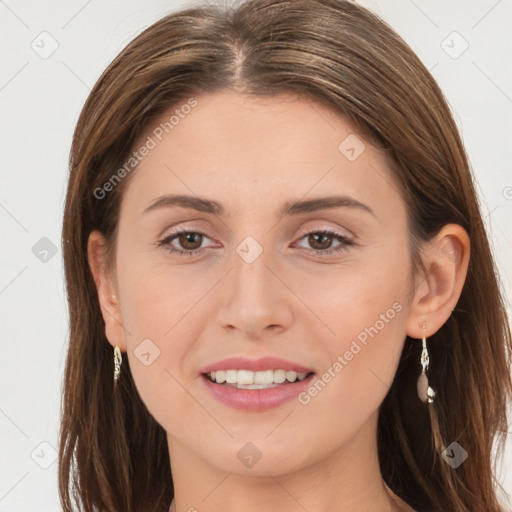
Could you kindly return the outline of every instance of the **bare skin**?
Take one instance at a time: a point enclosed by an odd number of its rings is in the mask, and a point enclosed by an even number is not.
[[[469,258],[469,241],[465,230],[450,223],[421,249],[428,275],[413,275],[409,249],[406,206],[383,154],[358,135],[348,122],[318,104],[290,95],[257,100],[232,91],[196,97],[198,105],[148,153],[126,190],[122,201],[114,275],[103,266],[101,233],[90,233],[89,256],[111,346],[118,345],[129,360],[136,386],[149,411],[167,432],[175,495],[170,511],[275,512],[363,512],[412,510],[387,491],[380,471],[377,450],[377,412],[394,378],[406,334],[419,340],[434,333],[448,320],[462,290]],[[261,412],[236,410],[217,400],[206,390],[200,368],[236,354],[256,359],[269,354],[312,368],[319,379],[342,356],[346,363],[317,395],[304,404],[295,399]],[[175,206],[143,211],[165,193],[212,199],[224,206],[224,216]],[[337,195],[351,198],[352,204],[280,217],[276,213],[284,202]],[[248,264],[236,250],[247,237],[252,237],[264,251]],[[147,338],[161,352],[146,366],[137,356],[137,347]],[[262,456],[251,468],[244,465],[236,454],[250,441]],[[356,135],[365,147],[358,157],[341,145],[348,135]],[[178,228],[207,236],[176,237],[165,246],[157,244]],[[372,325],[375,331],[352,357],[345,355]],[[338,234],[324,239],[303,233],[322,233],[326,228]],[[201,251],[194,255],[171,253],[168,249]]]

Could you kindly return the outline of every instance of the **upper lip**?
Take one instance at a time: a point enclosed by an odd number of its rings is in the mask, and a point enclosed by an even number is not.
[[[210,364],[203,368],[200,372],[204,374],[219,370],[231,370],[235,369],[239,370],[262,371],[273,369],[283,369],[287,371],[294,371],[298,373],[308,373],[313,372],[313,370],[296,363],[280,358],[271,356],[267,356],[256,359],[249,359],[242,356],[233,357]]]

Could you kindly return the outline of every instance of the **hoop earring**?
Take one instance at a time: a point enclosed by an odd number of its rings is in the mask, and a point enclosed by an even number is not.
[[[117,387],[117,382],[119,378],[121,369],[122,359],[122,355],[119,346],[115,346],[114,351],[114,387]]]
[[[424,334],[422,341],[423,348],[422,349],[420,361],[422,367],[422,371],[418,379],[417,384],[417,390],[419,398],[425,403],[433,403],[435,395],[435,391],[430,387],[426,373],[429,366],[429,356],[427,348],[425,335]]]

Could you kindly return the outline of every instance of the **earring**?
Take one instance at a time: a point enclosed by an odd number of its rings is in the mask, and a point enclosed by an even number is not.
[[[421,361],[422,371],[418,379],[417,385],[417,389],[418,395],[421,400],[426,403],[433,403],[435,395],[435,391],[429,386],[428,379],[426,373],[425,373],[429,366],[429,356],[426,344],[426,339],[424,334],[422,341],[423,347],[422,349],[420,363]]]
[[[117,381],[118,381],[121,369],[122,359],[122,355],[119,346],[115,346],[114,351],[114,386],[117,387]]]

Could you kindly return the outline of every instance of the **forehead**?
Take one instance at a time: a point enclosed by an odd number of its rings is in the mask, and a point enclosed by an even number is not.
[[[319,103],[291,94],[283,94],[268,98],[251,97],[230,91],[196,96],[193,103],[189,101],[171,108],[147,129],[136,147],[146,145],[152,147],[142,159],[122,201],[137,205],[138,210],[144,210],[152,200],[165,193],[183,193],[209,197],[220,196],[232,203],[240,203],[240,199],[258,201],[280,200],[287,195],[290,199],[310,194],[340,193],[351,194],[356,199],[381,193],[392,184],[397,189],[383,154],[362,138],[343,117]]]

